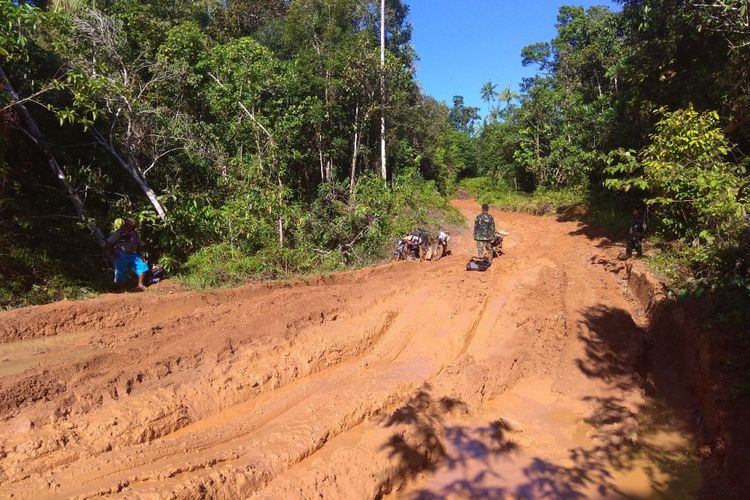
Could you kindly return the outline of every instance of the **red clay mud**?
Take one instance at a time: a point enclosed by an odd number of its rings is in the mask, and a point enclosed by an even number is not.
[[[623,249],[586,232],[580,224],[521,214],[494,213],[498,226],[508,231],[504,254],[487,273],[467,273],[463,267],[475,248],[468,233],[453,236],[453,254],[437,262],[399,262],[292,284],[254,285],[227,291],[132,294],[29,308],[0,314],[0,496],[22,498],[115,496],[148,497],[372,498],[387,495],[405,498],[651,497],[659,493],[694,496],[701,481],[691,451],[689,420],[650,384],[644,346],[645,292],[627,290],[627,268],[617,257]],[[454,202],[469,219],[479,210],[473,199]]]

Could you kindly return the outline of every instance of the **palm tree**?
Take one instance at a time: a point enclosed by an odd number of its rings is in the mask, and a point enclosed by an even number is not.
[[[489,103],[493,100],[498,96],[497,91],[497,85],[492,83],[491,81],[487,81],[481,88],[480,92],[482,100]]]
[[[518,94],[514,92],[511,87],[507,87],[501,91],[498,96],[500,98],[498,99],[506,102],[506,107],[505,105],[506,111],[510,105],[510,102],[514,99],[518,97]]]

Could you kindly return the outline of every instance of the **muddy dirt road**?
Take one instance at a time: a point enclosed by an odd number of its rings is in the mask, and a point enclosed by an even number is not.
[[[23,309],[0,314],[0,497],[21,498],[115,496],[129,497],[340,498],[586,498],[650,497],[660,493],[684,498],[693,496],[699,482],[698,469],[689,453],[688,426],[651,384],[640,307],[624,287],[624,264],[615,258],[621,249],[590,235],[577,223],[520,214],[494,214],[499,226],[509,231],[505,253],[487,273],[467,273],[463,268],[474,247],[469,234],[453,236],[453,255],[436,262],[399,262],[296,284],[266,284],[225,291],[167,293],[161,290]],[[470,220],[478,210],[472,199],[455,202]]]

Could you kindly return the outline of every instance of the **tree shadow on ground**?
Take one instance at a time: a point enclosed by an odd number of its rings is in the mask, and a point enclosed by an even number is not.
[[[493,473],[489,462],[491,457],[513,452],[518,446],[506,436],[511,429],[509,424],[501,419],[490,422],[484,426],[469,426],[447,423],[446,416],[468,413],[468,406],[461,400],[448,397],[433,398],[430,384],[425,384],[416,394],[389,416],[380,419],[380,424],[395,431],[382,447],[397,464],[391,478],[380,486],[379,490],[385,492],[402,486],[421,472],[434,472],[439,464],[453,470],[468,470],[467,462],[486,464],[484,468],[470,477],[463,478],[452,486],[453,492],[474,498],[487,497],[488,493],[474,486],[483,483],[485,475]]]
[[[613,248],[622,248],[624,255],[625,246],[627,242],[625,236],[614,237],[606,231],[589,225],[583,224],[579,229],[568,232],[568,235],[573,236],[584,236],[591,241],[598,240],[595,247],[604,249]]]
[[[385,426],[405,425],[384,447],[402,464],[400,480],[407,481],[419,472],[462,471],[459,478],[437,488],[422,488],[410,497],[420,500],[458,498],[580,499],[596,496],[633,498],[633,494],[622,490],[621,476],[638,469],[654,494],[668,498],[694,498],[700,481],[690,444],[669,438],[665,444],[663,437],[686,432],[669,401],[655,396],[662,388],[650,388],[651,396],[642,399],[622,397],[649,384],[646,336],[625,310],[600,306],[585,311],[579,339],[584,345],[585,355],[577,361],[578,368],[588,377],[602,381],[612,389],[603,395],[592,395],[582,398],[594,408],[583,421],[591,427],[586,444],[569,449],[567,460],[555,461],[533,455],[534,449],[525,450],[522,481],[504,487],[496,458],[517,450],[517,445],[506,435],[512,430],[506,421],[499,420],[481,428],[448,425],[440,408],[465,408],[460,401],[432,401],[428,386],[386,420]]]
[[[596,430],[592,438],[596,446],[571,450],[571,457],[578,468],[585,469],[596,463],[605,464],[607,471],[626,472],[641,464],[647,464],[643,468],[652,491],[668,497],[689,498],[697,493],[699,479],[697,463],[689,440],[673,439],[676,433],[683,437],[692,431],[685,417],[687,408],[682,405],[686,399],[677,393],[686,391],[686,387],[672,384],[668,386],[659,383],[660,378],[653,377],[652,346],[646,331],[637,325],[627,310],[600,305],[583,311],[584,324],[578,335],[585,348],[585,356],[577,361],[578,367],[587,377],[601,380],[609,386],[614,397],[589,396],[583,399],[594,403],[594,411],[584,420]],[[601,491],[618,492],[617,486],[605,475],[601,475],[596,486]],[[618,394],[625,394],[631,391],[640,391],[642,398],[635,402],[622,400]]]
[[[579,332],[578,338],[585,348],[585,356],[581,359],[576,360],[578,367],[587,377],[600,379],[612,386],[623,390],[627,390],[642,386],[647,368],[647,345],[645,332],[637,326],[629,312],[618,308],[610,308],[602,305],[588,310],[583,313],[585,327]]]

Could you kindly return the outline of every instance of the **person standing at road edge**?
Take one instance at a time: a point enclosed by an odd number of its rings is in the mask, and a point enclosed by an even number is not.
[[[629,230],[629,234],[628,243],[626,247],[626,254],[627,258],[631,258],[634,250],[636,253],[637,257],[642,257],[642,241],[644,237],[646,226],[645,219],[641,212],[638,208],[633,208],[631,223]]]
[[[489,213],[489,204],[482,204],[482,212],[476,217],[474,227],[474,238],[476,242],[478,257],[483,258],[486,249],[488,256],[488,261],[491,265],[493,257],[493,249],[491,244],[495,237],[496,232],[494,219]]]

